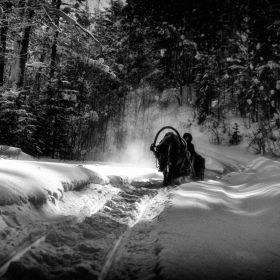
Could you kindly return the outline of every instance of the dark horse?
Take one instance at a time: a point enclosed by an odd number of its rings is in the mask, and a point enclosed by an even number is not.
[[[160,130],[156,136],[154,143],[151,145],[150,149],[154,154],[158,162],[159,166],[159,171],[163,173],[164,177],[163,184],[165,186],[173,182],[173,180],[179,177],[184,176],[191,176],[192,179],[197,180],[204,180],[205,160],[198,154],[192,163],[187,147],[187,142],[182,139],[179,134],[178,131],[171,127],[165,127]],[[161,131],[166,128],[171,128],[176,132],[176,136],[173,132],[166,133],[164,137],[157,146],[156,143],[158,135]],[[194,167],[194,166],[196,166],[196,171]]]

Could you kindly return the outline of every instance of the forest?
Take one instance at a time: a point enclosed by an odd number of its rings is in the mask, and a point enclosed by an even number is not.
[[[229,112],[246,119],[248,126],[248,144],[255,153],[268,153],[278,157],[280,152],[280,4],[273,0],[126,0],[111,0],[110,6],[105,8],[91,8],[86,0],[1,0],[0,8],[0,145],[18,147],[30,154],[66,160],[78,160],[86,156],[87,160],[107,160],[112,153],[126,148],[128,141],[148,139],[153,131],[151,113],[156,108],[164,110],[173,99],[179,107],[193,108],[198,125],[208,125],[213,133],[215,144],[221,144],[220,134],[229,131],[225,121]],[[238,143],[237,127],[230,136],[230,141],[234,144]]]

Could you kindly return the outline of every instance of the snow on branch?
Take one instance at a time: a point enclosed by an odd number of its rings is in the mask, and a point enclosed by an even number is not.
[[[39,69],[41,68],[45,68],[50,67],[46,65],[42,62],[34,62],[30,64],[26,64],[27,67],[31,67]]]
[[[58,9],[54,8],[50,8],[45,5],[43,5],[43,7],[48,15],[50,13],[58,16],[61,17],[71,25],[76,26],[74,27],[79,27],[82,31],[89,35],[92,39],[98,42],[99,42],[89,31],[84,28],[78,23],[77,23],[75,19],[72,18],[66,14],[62,11]]]
[[[92,59],[76,53],[64,46],[57,46],[57,53],[60,54],[68,54],[75,58],[79,58],[83,63],[92,67],[95,69],[98,69],[106,73],[108,73],[114,77],[115,77],[115,74],[111,72],[110,71],[110,67],[107,65],[103,64],[104,60],[103,58],[100,58],[97,60]]]

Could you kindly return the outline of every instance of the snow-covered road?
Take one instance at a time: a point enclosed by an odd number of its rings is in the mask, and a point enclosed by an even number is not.
[[[90,165],[86,168],[82,166],[33,162],[16,162],[8,161],[6,165],[2,167],[2,171],[10,171],[13,165],[13,176],[1,184],[8,183],[15,183],[13,196],[9,195],[12,190],[2,193],[1,218],[1,228],[0,233],[2,237],[0,242],[1,248],[0,275],[5,279],[105,279],[112,266],[115,255],[119,250],[123,240],[131,228],[140,221],[153,198],[163,191],[161,174],[152,169],[98,165]],[[34,189],[25,187],[31,185],[35,181],[41,180],[38,171],[51,176],[40,191],[34,183]],[[22,178],[24,168],[27,178],[31,168],[32,172],[29,179],[18,184],[18,175]],[[28,192],[24,203],[20,203],[15,192],[20,193]],[[85,180],[78,184],[74,173]],[[41,199],[37,204],[33,203],[37,194]],[[66,178],[70,171],[72,180],[67,182]],[[91,183],[85,184],[88,173]],[[50,182],[56,184],[57,188],[51,188]],[[63,177],[63,181],[60,188],[58,183]],[[82,176],[81,171],[87,174]],[[46,195],[46,201],[42,198]],[[44,180],[47,176],[42,176]]]
[[[7,273],[13,275],[7,279],[18,279],[19,275],[18,272],[21,271],[20,275],[25,274],[28,278],[37,279],[46,277],[48,279],[94,279],[106,274],[107,268],[111,267],[110,260],[111,252],[122,237],[140,218],[151,198],[156,194],[156,191],[147,189],[137,189],[129,187],[125,190],[120,190],[110,197],[98,211],[91,215],[86,217],[83,221],[67,226],[58,226],[47,231],[44,240],[40,242],[38,246],[32,246],[30,250],[23,256],[19,262],[13,262]],[[90,186],[80,192],[90,193]]]
[[[1,217],[1,242],[2,252],[0,266],[0,274],[5,279],[107,279],[139,277],[156,275],[156,269],[157,264],[155,250],[158,241],[156,227],[160,214],[168,205],[170,197],[170,190],[175,187],[162,188],[162,175],[154,169],[127,166],[99,165],[72,165],[38,162],[7,161],[2,167],[2,173],[13,175],[0,185],[8,183],[14,187],[2,193]],[[26,199],[21,204],[16,192],[25,195]],[[26,177],[19,185],[19,179]],[[127,259],[128,252],[133,255]],[[38,188],[38,184],[42,184],[42,189]],[[92,183],[86,184],[87,179]],[[120,260],[124,267],[119,265]]]
[[[19,182],[18,177],[23,179],[22,166],[26,167],[25,174],[29,174],[30,169],[34,172],[21,181],[23,186],[18,186],[18,193],[27,193],[22,203],[12,203],[7,193],[1,201],[0,234],[2,279],[97,279],[101,280],[126,279],[228,279],[279,279],[280,273],[279,203],[280,189],[279,163],[260,157],[247,166],[225,155],[214,154],[210,157],[211,152],[199,150],[207,156],[205,182],[194,182],[182,179],[177,186],[163,188],[161,175],[154,169],[107,165],[87,165],[83,166],[59,164],[33,163],[18,163],[18,172],[13,164],[14,183]],[[46,174],[41,178],[50,180],[41,192],[34,183],[40,181],[40,172]],[[35,199],[31,188],[24,188],[33,184],[40,201]],[[2,166],[2,172],[11,170],[7,164]],[[78,184],[77,178],[84,178]],[[85,184],[86,179],[91,183]],[[5,205],[4,200],[10,203]],[[58,179],[59,184],[54,182]]]
[[[157,225],[161,212],[168,207],[171,188],[162,188],[162,176],[155,170],[142,168],[101,165],[84,165],[88,169],[95,172],[95,183],[87,184],[82,183],[74,192],[71,183],[63,178],[64,191],[58,187],[59,192],[49,186],[54,183],[54,177],[45,187],[48,191],[48,200],[37,209],[38,214],[34,215],[33,205],[22,205],[15,210],[12,204],[8,210],[2,211],[2,219],[8,226],[1,231],[7,236],[6,244],[11,244],[11,246],[4,246],[6,253],[2,259],[1,266],[2,275],[8,267],[4,279],[36,279],[40,278],[53,279],[71,278],[76,279],[133,279],[157,276],[157,248],[158,238]],[[52,164],[41,164],[32,162],[23,165],[30,165],[38,170],[52,172]],[[20,223],[22,211],[29,216],[25,224]],[[60,169],[69,172],[66,167],[59,166]],[[72,182],[78,182],[72,173]],[[20,170],[22,170],[22,163],[16,163],[20,165]],[[38,176],[33,175],[38,181]],[[78,166],[79,170],[84,166]]]

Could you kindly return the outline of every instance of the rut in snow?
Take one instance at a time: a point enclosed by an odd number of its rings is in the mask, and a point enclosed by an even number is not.
[[[114,175],[110,179],[112,187],[120,188],[120,191],[114,195],[106,202],[102,208],[94,214],[85,218],[82,222],[66,227],[51,229],[46,235],[45,240],[36,246],[32,246],[30,250],[19,260],[11,263],[5,275],[5,279],[92,279],[98,279],[106,269],[106,264],[118,240],[137,222],[144,212],[149,200],[157,194],[157,190],[151,188],[152,184],[148,184],[149,188],[137,187],[133,187],[123,178]]]

